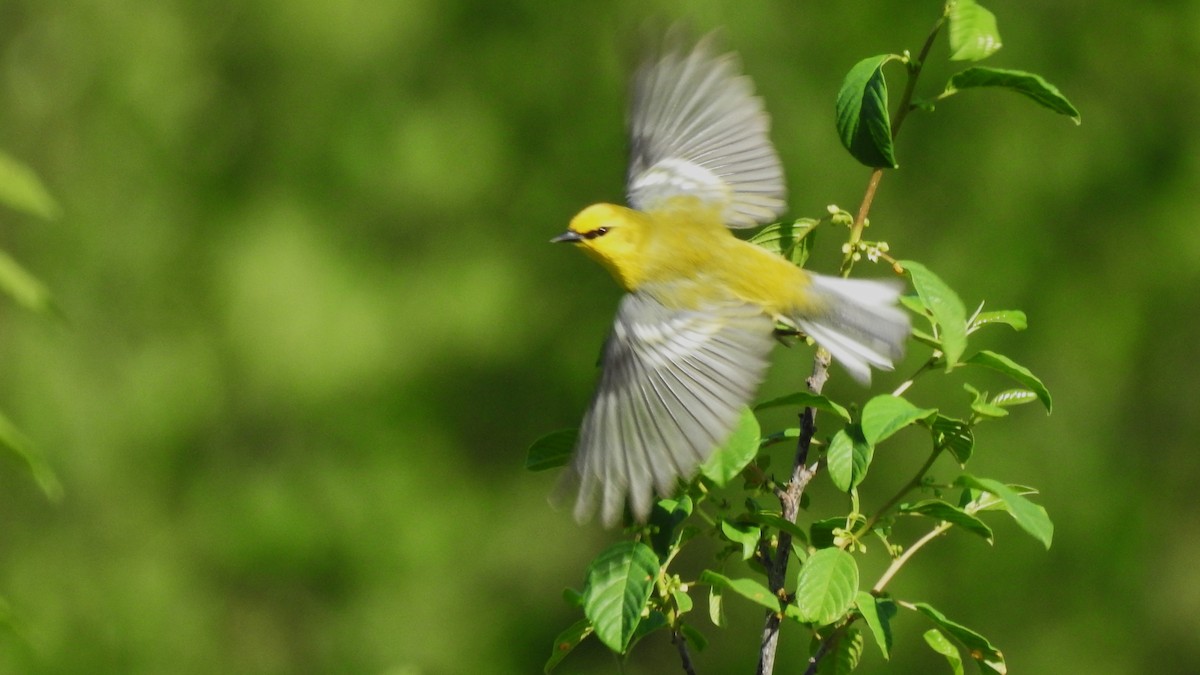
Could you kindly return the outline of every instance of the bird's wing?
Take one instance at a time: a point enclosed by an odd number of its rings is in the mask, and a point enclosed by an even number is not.
[[[714,304],[694,310],[670,309],[643,293],[625,295],[604,350],[603,369],[598,389],[582,422],[572,477],[580,481],[574,516],[583,522],[599,508],[605,526],[619,522],[627,497],[634,516],[644,521],[654,502],[654,492],[667,497],[675,491],[679,478],[690,479],[715,449],[725,442],[736,425],[742,409],[751,401],[766,369],[772,343],[772,322],[759,308],[739,303]]]
[[[662,208],[674,197],[694,197],[721,210],[725,223],[732,228],[746,228],[771,221],[786,208],[786,189],[780,161],[768,137],[769,121],[760,98],[754,95],[752,80],[741,73],[737,54],[714,55],[711,35],[686,53],[675,46],[642,66],[634,77],[629,124],[631,158],[627,179],[627,198],[632,207],[645,211]]]

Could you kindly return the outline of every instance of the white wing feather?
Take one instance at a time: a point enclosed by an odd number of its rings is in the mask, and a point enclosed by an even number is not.
[[[655,493],[666,497],[674,492],[680,479],[689,480],[713,451],[726,441],[736,424],[742,409],[751,401],[767,367],[767,356],[773,344],[771,320],[757,307],[733,303],[706,306],[693,310],[671,310],[645,294],[629,294],[623,299],[605,350],[600,384],[582,423],[573,468],[580,485],[574,514],[580,522],[589,519],[599,507],[601,519],[607,527],[619,521],[627,500],[634,516],[644,521],[653,505]]]
[[[898,280],[848,279],[810,274],[814,304],[827,308],[823,311],[790,317],[796,325],[830,353],[860,384],[870,384],[870,367],[890,371],[903,354],[903,346],[911,331],[909,316],[895,304],[904,287]]]
[[[742,75],[736,54],[713,55],[711,39],[705,39],[686,55],[673,48],[638,70],[634,80],[629,125],[631,154],[626,195],[631,206],[644,211],[663,206],[673,197],[691,196],[721,208],[727,226],[735,228],[746,228],[771,221],[786,208],[786,189],[780,161],[768,137],[769,119],[749,77]]]

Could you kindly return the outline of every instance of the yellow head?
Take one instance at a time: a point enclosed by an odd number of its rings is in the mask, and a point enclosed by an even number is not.
[[[570,242],[582,248],[585,253],[602,264],[626,291],[634,291],[642,279],[642,245],[648,223],[647,217],[643,214],[628,208],[610,204],[597,204],[588,207],[575,216],[570,223],[567,231],[551,240],[555,242]]]

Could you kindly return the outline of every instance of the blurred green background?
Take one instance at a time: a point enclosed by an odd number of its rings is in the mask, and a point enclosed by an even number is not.
[[[827,203],[856,207],[868,174],[837,145],[832,101],[843,73],[864,55],[919,48],[940,2],[555,2],[251,0],[13,1],[0,5],[0,146],[35,169],[64,208],[54,223],[0,212],[0,244],[51,287],[66,319],[29,314],[0,301],[0,407],[43,449],[63,480],[66,498],[52,505],[13,462],[0,465],[0,593],[10,604],[17,628],[0,639],[2,673],[539,673],[554,635],[577,617],[559,596],[616,533],[580,526],[545,502],[555,476],[523,471],[524,447],[543,432],[577,424],[594,384],[594,359],[620,293],[601,269],[574,252],[546,244],[584,204],[622,197],[624,80],[647,19],[685,19],[699,33],[721,25],[766,99],[791,186],[792,215],[820,215]],[[1084,114],[1081,128],[1005,92],[971,92],[909,119],[899,141],[900,170],[884,177],[870,230],[899,256],[923,260],[961,293],[967,304],[1027,310],[1031,330],[980,337],[1041,375],[1057,399],[1051,418],[1029,406],[981,432],[973,473],[1038,486],[1058,529],[1050,552],[1000,518],[995,549],[966,534],[938,540],[890,586],[898,597],[927,600],[1000,645],[1015,673],[1200,672],[1200,509],[1196,509],[1200,301],[1200,137],[1193,132],[1200,103],[1200,2],[993,2],[1006,45],[987,65],[1035,70],[1057,84]],[[760,612],[737,604],[731,629],[704,628],[713,645],[697,658],[703,672],[749,672],[755,657]],[[890,672],[949,672],[920,640],[927,624],[902,614]],[[877,505],[924,457],[913,441],[875,466],[862,492]],[[640,644],[628,673],[679,672],[670,643],[660,634]],[[802,349],[780,352],[765,395],[799,388],[810,356]],[[592,643],[567,659],[562,673],[615,673],[615,661]],[[799,629],[784,632],[780,672],[795,672],[808,646]],[[915,401],[962,404],[961,380],[944,378]],[[935,49],[923,91],[934,94],[951,71],[944,41]],[[870,395],[838,373],[829,391],[851,401]],[[867,648],[866,672],[887,670],[874,646]],[[832,513],[844,505],[824,486],[815,494]]]

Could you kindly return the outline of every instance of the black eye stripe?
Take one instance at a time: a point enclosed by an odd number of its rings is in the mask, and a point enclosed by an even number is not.
[[[607,233],[608,228],[604,227],[601,227],[594,230],[582,233],[581,236],[588,240],[590,240],[603,235]]]

